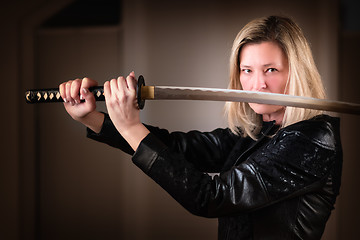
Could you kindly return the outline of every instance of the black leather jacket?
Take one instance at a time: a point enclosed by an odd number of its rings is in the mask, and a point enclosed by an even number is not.
[[[310,120],[302,121],[279,130],[272,122],[264,123],[259,139],[255,141],[250,138],[243,138],[234,134],[228,129],[219,129],[205,133],[194,131],[186,133],[176,132],[170,133],[163,129],[147,126],[151,133],[142,141],[135,153],[118,133],[107,115],[102,130],[98,135],[88,129],[88,137],[111,145],[133,155],[133,162],[154,180],[185,208],[193,214],[206,217],[217,217],[219,221],[218,238],[223,239],[320,239],[339,192],[342,166],[342,151],[339,130],[339,119],[324,115],[318,116]],[[213,178],[207,174],[211,172],[220,173]]]

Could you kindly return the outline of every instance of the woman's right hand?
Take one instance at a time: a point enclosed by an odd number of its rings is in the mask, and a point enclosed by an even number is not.
[[[89,92],[89,88],[98,85],[96,81],[89,78],[85,78],[81,79],[77,79],[62,83],[59,87],[60,93],[64,101],[64,106],[66,110],[73,119],[80,122],[84,123],[85,119],[92,113],[96,111],[96,103],[95,98],[92,93]]]

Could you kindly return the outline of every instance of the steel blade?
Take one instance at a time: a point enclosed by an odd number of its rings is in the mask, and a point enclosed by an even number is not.
[[[314,98],[272,93],[258,92],[239,90],[208,88],[184,87],[158,86],[144,86],[142,90],[142,98],[149,100],[195,100],[216,101],[239,102],[257,103],[262,104],[276,105],[305,108],[352,114],[360,114],[360,104]]]

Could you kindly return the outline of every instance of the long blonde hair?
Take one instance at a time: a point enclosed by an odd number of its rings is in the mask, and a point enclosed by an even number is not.
[[[243,46],[250,43],[259,43],[269,41],[277,43],[283,51],[288,60],[289,66],[289,74],[286,89],[287,94],[292,95],[319,98],[325,98],[325,93],[321,78],[314,61],[310,47],[300,27],[293,21],[289,17],[271,16],[269,17],[256,19],[250,22],[239,32],[234,41],[230,58],[230,78],[229,89],[242,89],[240,81],[240,69],[239,56]],[[228,118],[229,127],[233,132],[256,139],[258,133],[262,126],[262,118],[251,109],[248,103],[238,102],[227,102],[225,108]],[[286,108],[281,128],[297,122],[311,118],[322,113],[322,111],[300,108],[286,107]]]

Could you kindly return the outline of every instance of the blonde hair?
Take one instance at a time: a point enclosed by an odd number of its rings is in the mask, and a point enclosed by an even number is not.
[[[250,43],[259,43],[269,41],[277,43],[283,51],[287,58],[289,66],[289,74],[287,84],[285,90],[287,94],[292,95],[320,98],[325,98],[325,93],[321,78],[314,61],[310,47],[301,29],[295,22],[288,18],[276,16],[256,19],[250,22],[239,32],[234,41],[230,58],[230,78],[229,89],[237,89],[242,90],[240,79],[240,65],[239,58],[240,52],[243,46]],[[251,109],[248,103],[238,102],[227,102],[225,108],[228,118],[229,127],[235,133],[255,139],[262,126],[262,118]],[[322,113],[322,111],[301,108],[287,107],[286,108],[281,128],[294,123],[311,118]]]

